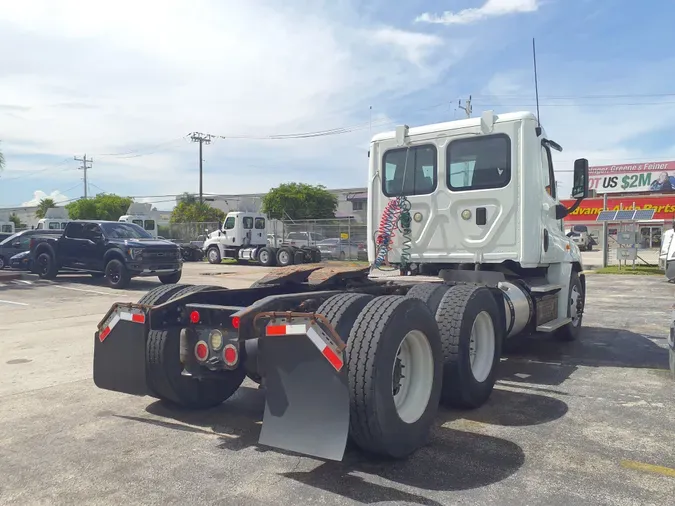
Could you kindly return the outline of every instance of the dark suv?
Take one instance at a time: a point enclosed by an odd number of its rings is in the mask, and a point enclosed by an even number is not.
[[[35,236],[40,235],[54,235],[54,232],[60,233],[60,231],[34,230],[24,230],[12,234],[8,234],[8,237],[0,238],[0,269],[2,269],[10,266],[10,259],[14,256],[29,250],[30,239]]]
[[[57,237],[37,236],[31,240],[30,248],[33,270],[46,279],[53,279],[61,272],[86,272],[95,277],[105,277],[112,288],[125,288],[133,277],[144,276],[157,276],[162,283],[176,283],[180,280],[182,272],[182,261],[178,245],[166,240],[154,238],[142,228],[132,223],[104,221],[91,221],[77,220],[68,223],[62,235]]]

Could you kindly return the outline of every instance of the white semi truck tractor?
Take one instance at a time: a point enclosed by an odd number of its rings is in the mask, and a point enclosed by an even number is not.
[[[562,219],[588,195],[588,160],[575,161],[572,195],[577,200],[569,210],[561,204],[556,189],[552,151],[563,149],[550,139],[533,114],[526,112],[502,114],[484,113],[482,117],[410,128],[404,125],[371,140],[368,171],[368,252],[371,268],[309,264],[276,269],[247,289],[178,285],[155,288],[136,303],[114,303],[95,331],[94,378],[97,387],[135,395],[148,395],[185,408],[206,409],[222,403],[236,392],[246,377],[262,386],[266,402],[259,444],[331,460],[342,460],[348,436],[358,447],[371,454],[403,459],[427,443],[439,405],[470,409],[483,405],[491,396],[504,343],[516,335],[546,333],[568,342],[580,337],[586,288],[579,247],[565,234]],[[230,240],[236,248],[246,246],[235,234]]]

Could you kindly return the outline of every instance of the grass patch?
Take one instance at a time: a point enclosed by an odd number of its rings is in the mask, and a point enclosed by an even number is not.
[[[614,265],[598,269],[593,272],[600,274],[634,275],[664,275],[663,271],[656,266],[636,265],[634,269],[631,265],[619,267],[618,265]]]

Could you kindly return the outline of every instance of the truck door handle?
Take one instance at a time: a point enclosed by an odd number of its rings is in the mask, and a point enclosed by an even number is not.
[[[476,209],[476,224],[479,225],[486,225],[487,219],[486,212],[486,208],[482,207],[480,207]]]

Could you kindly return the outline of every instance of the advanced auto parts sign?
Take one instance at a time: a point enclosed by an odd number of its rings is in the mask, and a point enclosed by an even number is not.
[[[608,202],[607,209],[611,210],[628,209],[654,209],[655,213],[653,219],[672,221],[675,219],[675,195],[666,197],[651,197],[647,196],[641,197],[628,197],[620,198],[612,197],[608,198]],[[603,198],[591,198],[583,200],[580,206],[567,216],[564,220],[566,222],[589,222],[596,221],[597,216],[603,209]],[[561,202],[565,207],[569,208],[574,204],[575,200],[562,200]]]
[[[635,192],[643,192],[668,193],[675,192],[675,161],[655,162],[633,164],[589,167],[589,188],[600,194]]]

